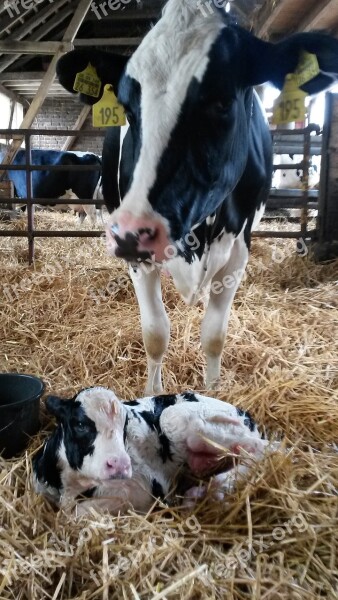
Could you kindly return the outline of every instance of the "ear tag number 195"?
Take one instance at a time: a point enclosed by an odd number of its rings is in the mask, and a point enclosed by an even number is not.
[[[100,94],[102,84],[100,79],[97,74],[96,69],[89,63],[87,67],[81,72],[77,73],[73,87],[74,91],[76,91],[91,97],[98,98]]]
[[[106,85],[104,91],[103,95],[100,101],[93,105],[93,127],[99,127],[124,126],[126,123],[126,116],[122,105],[118,101],[110,85]]]
[[[293,73],[286,76],[282,92],[275,102],[273,110],[273,124],[285,124],[291,122],[304,121],[306,112],[305,105],[305,99],[307,94],[298,88],[297,78]]]

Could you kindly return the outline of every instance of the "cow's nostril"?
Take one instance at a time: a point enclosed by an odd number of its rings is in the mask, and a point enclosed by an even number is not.
[[[109,459],[108,461],[107,459],[106,466],[109,468],[115,468],[116,466],[117,460],[115,459]]]
[[[137,235],[138,239],[143,243],[145,243],[149,241],[153,241],[156,237],[157,236],[157,232],[156,228],[153,228],[145,227],[138,230]]]
[[[113,223],[111,226],[111,232],[113,235],[117,235],[119,232],[119,227],[117,223]]]

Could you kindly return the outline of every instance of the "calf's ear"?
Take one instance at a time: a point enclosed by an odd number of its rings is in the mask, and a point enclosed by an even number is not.
[[[282,89],[286,75],[294,72],[298,64],[302,50],[317,56],[320,73],[308,82],[302,85],[301,89],[309,94],[314,94],[323,90],[338,79],[338,40],[324,33],[314,32],[294,34],[278,43],[271,43],[261,40],[242,30],[241,34],[245,47],[245,62],[246,66],[244,78],[247,85],[258,85],[269,81],[274,84],[277,88]]]
[[[58,419],[61,419],[64,414],[64,408],[65,400],[55,396],[49,396],[46,400],[46,406],[49,413],[50,413]]]
[[[80,93],[80,98],[83,103],[88,104],[94,104],[101,98],[106,84],[111,84],[116,94],[117,88],[123,71],[129,59],[128,57],[104,52],[99,50],[92,49],[74,50],[66,54],[60,58],[57,64],[56,70],[58,78],[62,86],[68,91],[74,94],[78,93],[73,90],[76,75],[86,69],[89,64],[96,69],[97,74],[102,83],[99,96],[95,98],[82,93]]]

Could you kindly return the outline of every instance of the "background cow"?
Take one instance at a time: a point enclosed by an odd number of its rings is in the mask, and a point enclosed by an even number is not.
[[[247,264],[251,230],[259,222],[270,189],[272,154],[270,133],[261,105],[251,86],[270,81],[281,89],[286,75],[295,71],[302,51],[315,53],[321,73],[301,88],[313,94],[329,85],[338,71],[338,41],[321,33],[298,33],[276,44],[261,40],[233,23],[223,9],[216,8],[206,16],[192,0],[169,0],[158,23],[151,29],[130,59],[96,51],[74,51],[59,59],[58,70],[60,82],[72,93],[75,76],[89,64],[95,66],[102,83],[112,85],[125,109],[130,127],[108,132],[103,149],[103,194],[109,210],[114,211],[107,232],[108,246],[112,255],[128,260],[132,264],[131,273],[140,307],[143,336],[148,359],[147,393],[161,390],[161,362],[169,340],[169,322],[162,302],[159,269],[164,264],[187,303],[194,303],[202,296],[210,296],[202,326],[201,339],[207,360],[206,384],[209,388],[218,385],[222,353],[232,301]],[[97,100],[81,94],[82,101],[93,103]],[[147,268],[141,264],[148,260],[152,264]]]
[[[101,174],[100,170],[86,171],[47,171],[32,171],[32,196],[35,198],[47,198],[54,199],[63,197],[70,189],[73,195],[73,198],[82,199],[100,198],[99,190],[100,186]],[[92,153],[83,153],[48,150],[33,149],[31,152],[32,156],[32,164],[39,166],[59,166],[63,165],[68,166],[75,166],[96,165],[101,168],[101,161],[100,157]],[[18,171],[9,169],[7,172],[8,179],[12,180],[14,184],[16,196],[20,198],[27,198],[26,171]],[[13,161],[13,165],[26,165],[26,154],[24,148],[18,151]],[[90,213],[94,218],[94,212],[86,207],[85,213]]]
[[[57,504],[67,505],[82,496],[93,499],[84,501],[80,507],[81,512],[93,509],[107,509],[116,514],[131,507],[141,511],[148,511],[157,497],[164,499],[171,490],[174,481],[178,476],[182,487],[193,476],[208,476],[216,470],[220,473],[213,483],[216,495],[228,492],[232,489],[238,475],[248,473],[248,464],[237,462],[242,449],[251,455],[254,460],[261,458],[268,442],[262,439],[254,422],[249,414],[223,401],[191,393],[144,398],[122,404],[111,390],[100,387],[85,389],[69,401],[52,396],[47,399],[47,408],[57,419],[57,427],[35,457],[33,465],[35,489]],[[192,500],[207,490],[191,487],[186,495],[188,500]],[[226,473],[222,459],[229,451],[232,456]]]

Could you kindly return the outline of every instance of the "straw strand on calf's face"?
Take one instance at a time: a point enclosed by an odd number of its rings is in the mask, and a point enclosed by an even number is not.
[[[64,506],[86,497],[77,507],[77,515],[92,509],[109,510],[112,514],[132,508],[145,513],[150,508],[155,498],[166,498],[177,478],[182,482],[190,476],[205,477],[220,469],[220,461],[227,451],[238,457],[242,448],[256,460],[261,457],[267,442],[262,440],[255,424],[249,414],[222,401],[192,393],[149,397],[130,402],[120,402],[112,391],[99,387],[85,389],[69,401],[51,396],[47,401],[47,408],[57,419],[57,428],[34,459],[34,477],[35,489],[59,505]],[[214,489],[219,484],[231,491],[238,473],[247,473],[248,467],[231,460],[231,470],[214,479]],[[201,487],[196,495],[194,487],[187,495],[189,501],[201,494]]]

